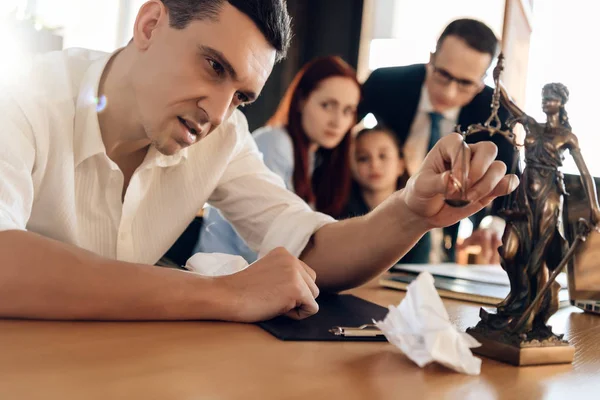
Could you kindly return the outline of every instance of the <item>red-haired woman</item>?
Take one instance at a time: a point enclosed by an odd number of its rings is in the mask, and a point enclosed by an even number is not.
[[[351,174],[349,164],[351,139],[349,132],[356,122],[356,109],[360,99],[360,86],[353,68],[338,57],[331,56],[316,59],[304,66],[295,77],[274,114],[265,127],[258,129],[253,135],[268,167],[282,178],[287,188],[293,191],[316,210],[337,217],[343,214],[350,190]],[[204,218],[204,225],[196,251],[201,252],[215,252],[240,255],[252,263],[256,258],[255,252],[248,247],[216,209],[209,208]]]

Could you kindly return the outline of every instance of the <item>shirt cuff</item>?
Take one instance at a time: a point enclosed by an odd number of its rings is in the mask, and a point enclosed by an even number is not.
[[[259,253],[259,258],[278,247],[283,247],[295,257],[299,257],[314,233],[322,227],[331,223],[336,222],[335,218],[322,213],[311,211],[307,212],[306,208],[303,207],[295,210],[287,210],[276,218],[269,229],[261,245]]]

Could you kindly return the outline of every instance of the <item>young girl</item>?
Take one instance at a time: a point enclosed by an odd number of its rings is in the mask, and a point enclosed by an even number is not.
[[[338,57],[329,56],[314,60],[303,67],[294,78],[272,118],[268,121],[266,126],[256,131],[254,137],[267,167],[280,176],[288,189],[293,191],[316,210],[337,217],[341,216],[347,203],[351,184],[351,173],[349,164],[351,139],[349,132],[356,122],[356,111],[360,98],[360,86],[354,69]],[[210,207],[206,213],[196,252],[216,252],[243,256],[249,262],[256,261],[256,253],[248,247],[216,209]]]
[[[396,191],[405,187],[409,177],[405,167],[405,163],[401,144],[394,133],[381,126],[370,129],[364,129],[359,132],[355,139],[353,175],[353,180],[350,198],[346,208],[345,217],[353,217],[366,214],[380,204]],[[398,262],[407,263],[428,263],[431,246],[429,234],[427,234]]]

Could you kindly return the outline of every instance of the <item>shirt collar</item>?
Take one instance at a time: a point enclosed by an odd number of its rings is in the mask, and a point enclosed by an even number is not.
[[[418,112],[423,113],[427,113],[434,112],[433,106],[432,106],[428,91],[425,83],[423,83],[421,90],[421,94],[419,103],[418,108]],[[458,118],[460,111],[460,107],[454,107],[456,108],[449,109],[441,113],[444,119],[451,121],[455,124],[458,120]]]
[[[74,131],[74,155],[75,167],[85,160],[99,153],[107,153],[101,136],[97,114],[97,107],[101,106],[97,99],[98,88],[101,75],[103,70],[112,54],[107,54],[102,57],[92,62],[84,74],[79,90],[75,108]]]
[[[144,161],[141,166],[142,169],[150,168],[154,166],[163,167],[169,167],[177,165],[184,161],[188,159],[189,147],[183,149],[172,155],[168,156],[160,153],[155,147],[151,146],[148,152]]]
[[[98,93],[101,76],[110,58],[120,50],[107,54],[92,62],[86,71],[81,82],[75,108],[74,133],[74,159],[76,167],[88,158],[98,154],[106,154],[106,148],[103,142],[98,119],[98,110],[102,105],[103,100],[98,100]],[[150,148],[141,167],[148,168],[155,166],[166,167],[177,165],[188,158],[189,148],[184,148],[172,156],[163,155],[153,147]]]

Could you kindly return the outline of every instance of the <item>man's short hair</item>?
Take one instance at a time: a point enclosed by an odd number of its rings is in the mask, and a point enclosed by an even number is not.
[[[277,60],[284,59],[291,40],[291,19],[287,11],[286,0],[161,0],[169,12],[169,18],[170,26],[177,29],[184,29],[192,20],[203,20],[207,19],[216,21],[225,2],[227,2],[246,15],[253,21],[268,41],[275,49],[277,53]]]
[[[449,36],[455,36],[460,38],[471,48],[482,53],[485,53],[490,55],[492,59],[495,58],[498,50],[498,39],[490,28],[482,22],[472,19],[459,19],[452,22],[446,27],[437,41],[436,52],[439,51],[445,38]]]

